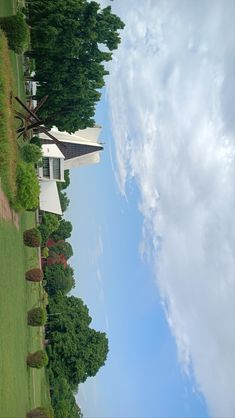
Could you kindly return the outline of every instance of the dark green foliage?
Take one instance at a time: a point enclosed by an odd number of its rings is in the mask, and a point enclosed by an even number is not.
[[[33,136],[30,141],[30,143],[35,145],[41,149],[42,147],[41,141],[39,137],[37,136]]]
[[[29,30],[22,13],[18,12],[15,16],[1,17],[0,20],[0,26],[6,35],[8,40],[9,48],[18,54],[23,52],[27,45],[29,40]]]
[[[62,219],[59,225],[59,227],[55,232],[51,234],[51,236],[55,241],[64,240],[70,237],[71,235],[72,230],[72,226],[71,222]]]
[[[42,281],[43,277],[43,272],[42,270],[38,268],[33,268],[35,269],[28,270],[25,275],[26,279],[26,280],[34,282],[38,282]]]
[[[63,213],[67,210],[68,206],[69,206],[70,200],[65,192],[63,192],[59,189],[58,188],[60,202],[61,206],[61,209]]]
[[[34,308],[29,311],[28,312],[27,317],[27,321],[28,325],[35,326],[41,326],[45,324],[47,319],[47,317],[46,310],[40,307],[36,307],[38,308]]]
[[[38,227],[39,232],[40,230],[41,238],[41,244],[42,246],[46,244],[46,242],[48,239],[50,235],[50,231],[49,231],[47,226],[45,224],[41,223]]]
[[[72,390],[66,379],[62,378],[54,379],[51,383],[53,389],[51,398],[56,418],[82,418],[82,414],[80,409],[78,405],[76,404],[76,400]]]
[[[17,168],[17,192],[15,206],[19,209],[23,208],[26,209],[30,209],[37,208],[39,203],[39,195],[40,189],[39,184],[34,166],[32,164],[28,164],[21,162]]]
[[[49,266],[48,265],[45,269],[45,273],[44,274],[46,282],[46,289],[49,295],[55,295],[59,292],[60,292],[65,295],[65,294],[69,293],[71,289],[75,287],[75,283],[73,275],[73,269],[71,269],[68,265],[65,269],[62,264],[54,264]]]
[[[58,189],[63,190],[67,188],[70,184],[70,173],[68,169],[64,171],[64,182],[59,182],[57,183]]]
[[[27,365],[33,368],[35,368],[39,369],[47,365],[48,363],[48,357],[45,351],[41,350],[39,350],[33,353],[29,353],[27,357]]]
[[[58,228],[60,223],[57,216],[55,214],[49,213],[44,213],[42,218],[42,222],[39,226],[38,228],[41,234],[42,238],[42,245],[46,245],[45,244],[52,232],[56,231]]]
[[[23,238],[24,244],[30,247],[39,247],[41,243],[41,235],[38,229],[36,228],[32,228],[23,232]]]
[[[51,1],[39,0],[35,2],[29,2],[29,22],[32,29],[31,36],[33,49],[30,55],[36,62],[36,74],[35,78],[39,83],[37,91],[38,99],[48,94],[49,98],[39,112],[48,127],[55,125],[62,131],[75,132],[78,128],[82,129],[94,125],[95,107],[101,96],[100,90],[104,85],[104,78],[108,73],[102,62],[111,60],[112,55],[111,51],[117,48],[120,41],[119,30],[125,26],[119,17],[111,13],[111,7],[101,8],[97,2],[84,0],[49,0]],[[108,51],[100,50],[100,44],[104,44]]]
[[[88,376],[94,376],[98,371],[101,366],[105,363],[108,351],[108,341],[105,333],[102,333],[88,327],[91,321],[88,309],[82,300],[73,296],[65,297],[59,294],[56,298],[50,299],[49,307],[51,316],[50,318],[48,338],[50,339],[51,343],[50,367],[55,377],[64,376],[67,380],[73,390],[75,389],[80,382],[84,382]]]
[[[31,143],[32,144],[26,144],[22,147],[21,151],[22,157],[24,161],[30,163],[34,163],[38,162],[39,159],[42,158],[42,152],[40,148],[36,145]]]
[[[58,241],[55,246],[51,247],[50,248],[50,252],[52,251],[57,254],[64,254],[64,255],[67,260],[72,256],[73,256],[73,250],[71,244],[67,242],[63,241]]]

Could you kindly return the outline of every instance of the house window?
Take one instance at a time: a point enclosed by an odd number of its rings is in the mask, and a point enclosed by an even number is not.
[[[60,159],[58,158],[53,158],[53,178],[59,180],[61,179],[60,161]]]
[[[44,157],[43,160],[43,177],[48,178],[50,178],[50,168],[49,159],[48,157]]]

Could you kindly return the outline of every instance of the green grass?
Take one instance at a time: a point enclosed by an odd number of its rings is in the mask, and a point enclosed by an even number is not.
[[[46,406],[50,404],[49,387],[45,370],[29,369],[26,364],[27,353],[42,348],[43,334],[43,329],[27,326],[27,311],[35,306],[40,306],[43,292],[41,284],[28,283],[25,279],[25,271],[38,266],[38,257],[37,250],[24,246],[22,240],[23,231],[35,225],[35,218],[33,213],[29,212],[20,213],[20,228],[19,232],[13,224],[0,220],[0,279],[1,283],[0,302],[0,333],[1,337],[0,352],[0,418],[25,418],[27,411],[39,405]],[[8,54],[5,37],[0,33],[0,156],[4,154],[4,161],[0,171],[1,183],[8,197],[11,197],[14,186],[14,169],[17,159],[17,147],[16,138],[14,133],[15,123],[13,119],[13,109],[9,101],[10,91],[25,101],[25,91],[24,86],[22,56],[12,53]],[[5,0],[0,0],[0,16],[12,15],[16,12],[17,1]]]
[[[23,80],[23,66],[22,55],[18,55],[10,51],[10,53],[11,65],[14,76],[14,81],[13,85],[14,93],[18,96],[23,100],[25,99],[25,92]],[[15,14],[17,10],[18,5],[22,7],[24,3],[23,0],[19,1],[15,0],[11,1],[12,0],[0,0],[0,16],[9,16]]]
[[[48,390],[48,386],[45,369],[37,370],[28,368],[26,364],[26,357],[28,352],[32,352],[42,348],[43,329],[36,327],[29,327],[27,324],[27,311],[33,307],[43,305],[40,299],[43,291],[41,284],[37,284],[26,282],[25,277],[25,271],[31,268],[38,266],[38,258],[37,249],[31,248],[24,246],[22,241],[23,231],[35,225],[34,213],[26,213],[21,216],[20,229],[18,232],[15,226],[7,222],[0,221],[0,234],[1,238],[0,247],[1,284],[0,301],[0,334],[2,338],[2,342],[0,345],[0,418],[18,418],[25,417],[27,411],[39,405],[50,405]]]

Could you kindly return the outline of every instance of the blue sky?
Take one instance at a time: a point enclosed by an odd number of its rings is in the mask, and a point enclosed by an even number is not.
[[[74,226],[72,242],[75,253],[73,260],[77,282],[76,293],[84,299],[90,309],[94,327],[106,331],[110,342],[110,351],[106,365],[96,376],[80,386],[79,401],[86,417],[226,417],[235,417],[234,393],[235,389],[235,330],[234,326],[235,308],[235,230],[234,217],[235,139],[234,106],[230,98],[235,96],[235,31],[234,27],[235,1],[203,1],[113,0],[112,8],[127,23],[122,35],[122,42],[112,61],[106,89],[97,110],[97,122],[103,126],[101,140],[106,142],[101,164],[72,171],[69,191],[71,203],[67,216],[72,220]]]

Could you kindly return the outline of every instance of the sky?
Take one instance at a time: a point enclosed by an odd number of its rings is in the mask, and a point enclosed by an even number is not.
[[[93,319],[92,326],[107,333],[109,340],[109,352],[106,364],[95,377],[80,385],[78,399],[86,418],[138,418],[142,417],[221,418],[235,418],[235,225],[233,221],[235,202],[234,182],[235,176],[235,1],[209,0],[115,0],[111,3],[107,0],[100,3],[112,5],[113,12],[120,16],[126,25],[122,33],[122,42],[109,65],[110,74],[107,78],[101,101],[97,108],[96,121],[103,127],[100,139],[105,142],[100,164],[72,171],[69,192],[71,203],[66,215],[73,223],[72,243],[74,250],[73,264],[77,283],[75,293],[86,301]]]

